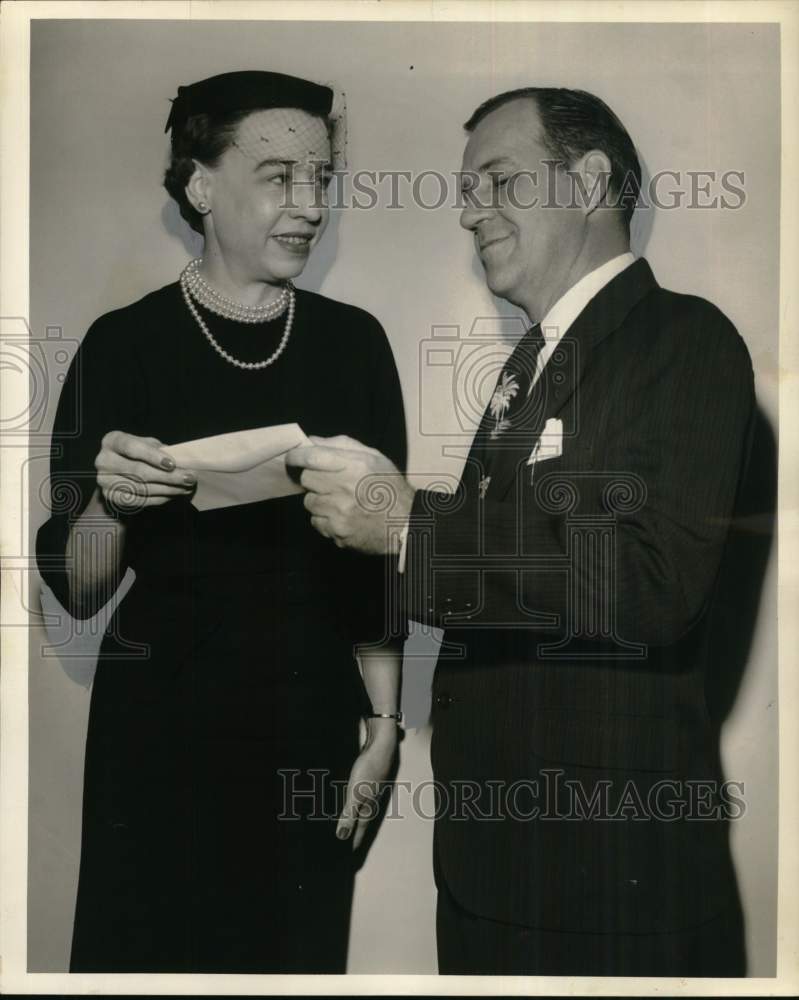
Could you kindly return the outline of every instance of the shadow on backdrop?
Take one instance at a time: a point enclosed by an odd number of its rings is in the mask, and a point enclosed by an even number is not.
[[[739,491],[718,578],[715,599],[708,625],[708,666],[705,681],[705,694],[708,711],[715,730],[713,746],[717,771],[723,781],[727,779],[721,756],[721,729],[732,711],[749,661],[762,596],[764,579],[776,529],[777,479],[778,457],[776,436],[768,418],[758,405],[753,425],[749,460]],[[776,974],[776,938],[772,943],[772,975]],[[731,850],[731,823],[727,819],[726,842]],[[775,725],[778,715],[773,703],[767,707],[773,709]],[[749,914],[743,913],[745,925]]]
[[[766,414],[758,407],[755,416],[749,461],[741,485],[719,574],[716,598],[708,629],[709,669],[706,678],[706,698],[711,719],[720,728],[733,708],[750,655],[760,604],[765,573],[776,530],[777,478],[777,442],[775,433]]]

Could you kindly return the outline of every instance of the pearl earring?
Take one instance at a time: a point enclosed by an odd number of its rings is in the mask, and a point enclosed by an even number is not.
[[[198,202],[198,209],[202,214],[206,214],[209,210],[208,205],[203,201]]]

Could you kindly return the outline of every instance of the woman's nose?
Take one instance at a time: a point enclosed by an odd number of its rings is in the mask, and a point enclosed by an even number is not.
[[[289,213],[292,217],[301,218],[313,223],[321,221],[325,207],[323,194],[318,185],[311,182],[296,181],[292,187],[291,202],[289,208]]]

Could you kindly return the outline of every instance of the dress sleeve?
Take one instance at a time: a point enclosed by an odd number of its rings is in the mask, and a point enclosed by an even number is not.
[[[389,639],[402,640],[407,637],[407,620],[401,616],[398,595],[397,556],[378,557],[341,550],[349,564],[348,575],[351,590],[350,613],[353,641],[361,644],[376,643]],[[363,443],[380,451],[390,459],[404,477],[407,466],[407,436],[402,392],[395,362],[386,334],[378,322],[373,319],[369,332],[372,349],[369,373],[371,388],[370,418],[367,432],[363,436]],[[377,489],[372,493],[368,492],[365,501],[380,506],[391,500],[383,489]]]
[[[104,435],[114,429],[132,429],[133,372],[126,358],[124,333],[109,314],[99,319],[90,327],[71,362],[61,392],[52,428],[49,483],[50,516],[36,534],[36,556],[39,573],[63,607],[68,607],[69,595],[65,553],[68,536],[72,525],[85,510],[96,488],[96,473],[94,462]]]

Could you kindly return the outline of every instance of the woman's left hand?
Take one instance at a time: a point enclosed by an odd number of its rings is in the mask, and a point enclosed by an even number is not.
[[[352,838],[353,851],[358,849],[365,835],[369,822],[375,818],[378,812],[379,794],[390,772],[395,756],[398,739],[398,732],[395,720],[369,719],[367,741],[353,764],[348,783],[345,803],[336,828],[336,836],[340,839]]]

